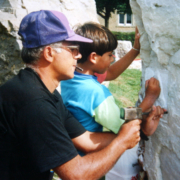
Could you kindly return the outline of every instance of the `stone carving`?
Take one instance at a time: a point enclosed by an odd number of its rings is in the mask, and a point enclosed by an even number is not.
[[[174,0],[130,0],[131,7],[141,36],[140,43],[141,41],[141,55],[143,71],[142,72],[142,87],[139,98],[141,100],[144,93],[145,81],[146,80],[153,76],[160,81],[161,89],[161,94],[156,104],[168,109],[169,113],[162,118],[155,134],[151,136],[149,141],[145,143],[144,166],[144,170],[147,171],[149,180],[175,180],[180,178],[180,112],[180,78],[178,77],[180,72],[180,32],[179,34],[180,24],[179,18],[180,16],[180,1]]]
[[[0,0],[0,58],[0,84],[4,83],[7,80],[13,76],[24,66],[20,57],[20,51],[22,47],[20,38],[17,33],[19,26],[20,22],[25,15],[33,11],[44,9],[51,10],[56,10],[64,13],[67,17],[70,23],[71,27],[79,23],[83,23],[87,21],[91,21],[98,22],[97,18],[95,2],[94,0],[80,0],[76,1],[72,0]]]

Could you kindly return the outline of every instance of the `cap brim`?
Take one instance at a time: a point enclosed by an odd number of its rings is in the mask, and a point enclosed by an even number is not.
[[[74,34],[74,35],[64,40],[67,41],[74,41],[81,42],[92,43],[93,41],[93,40],[86,38],[76,34]]]

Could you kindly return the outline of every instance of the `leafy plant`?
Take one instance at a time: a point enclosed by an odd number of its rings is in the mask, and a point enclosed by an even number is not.
[[[116,36],[117,40],[127,40],[132,42],[132,46],[134,43],[135,38],[134,40],[135,37],[135,32],[118,32],[112,31],[112,33]]]

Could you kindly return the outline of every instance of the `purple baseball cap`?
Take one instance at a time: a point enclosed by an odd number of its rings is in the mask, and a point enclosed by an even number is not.
[[[61,41],[73,41],[90,43],[94,42],[92,40],[81,36],[76,34],[75,33],[71,28],[68,21],[66,17],[63,13],[56,11],[43,10],[39,11],[33,12],[27,15],[22,19],[18,33],[22,38],[23,44],[24,47],[29,48],[34,48],[54,43]]]

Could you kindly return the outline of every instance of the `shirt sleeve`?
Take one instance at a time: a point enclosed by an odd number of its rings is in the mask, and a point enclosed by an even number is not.
[[[72,139],[79,136],[79,135],[83,134],[86,130],[80,123],[76,118],[75,120],[75,118],[67,109],[68,113],[68,117],[65,122],[65,127],[71,139]]]
[[[121,126],[124,122],[124,120],[120,119],[120,111],[114,100],[113,96],[109,96],[100,104],[98,105],[94,111],[95,113],[95,117],[94,117],[96,122],[100,124],[104,127],[103,131],[107,131],[105,130],[107,129],[117,134]]]
[[[61,165],[75,157],[78,154],[71,140],[71,137],[74,137],[83,133],[84,129],[81,129],[80,125],[76,121],[70,113],[65,109],[63,104],[59,107],[54,104],[48,100],[42,99],[44,100],[37,100],[25,106],[18,111],[16,125],[18,129],[18,135],[21,139],[21,143],[23,143],[23,152],[27,152],[23,156],[28,159],[29,165],[33,167],[38,171],[43,172]],[[81,130],[79,133],[75,127],[77,125]]]

